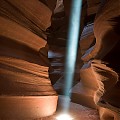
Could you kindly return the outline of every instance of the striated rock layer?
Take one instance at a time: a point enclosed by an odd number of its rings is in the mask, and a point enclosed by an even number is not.
[[[48,72],[49,64],[47,53],[48,49],[46,39],[45,31],[50,25],[51,11],[44,4],[37,0],[31,0],[27,1],[19,0],[2,0],[0,6],[0,119],[27,119],[31,118],[33,119],[42,117],[50,115],[54,113],[56,109],[57,101],[57,95],[52,86],[51,85],[51,81],[49,80],[49,76]]]

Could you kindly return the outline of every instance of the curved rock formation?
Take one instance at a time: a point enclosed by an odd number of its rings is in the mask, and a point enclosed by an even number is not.
[[[50,25],[51,13],[50,9],[38,0],[31,0],[27,1],[19,0],[2,0],[0,6],[0,119],[33,119],[51,115],[55,112],[57,103],[57,98],[58,98],[56,93],[51,85],[51,81],[49,79],[48,69],[50,64],[49,63],[47,54],[48,50],[47,45],[45,31]]]
[[[65,64],[67,37],[70,14],[71,0],[5,0],[1,0],[0,7],[0,120],[14,119],[18,120],[35,119],[51,115],[56,111],[57,101],[58,97],[54,89],[60,94],[64,94],[63,88],[65,88],[64,70]],[[120,83],[119,79],[120,65],[120,59],[119,55],[120,47],[120,23],[119,0],[96,0],[83,0],[82,9],[80,31],[80,40],[78,45],[78,49],[73,85],[70,91],[72,94],[71,98],[72,102],[99,110],[100,120],[120,120]],[[60,103],[64,103],[63,98]]]
[[[120,41],[119,30],[119,22],[120,18],[119,5],[119,0],[116,0],[115,2],[112,0],[106,1],[108,0],[104,0],[102,3],[100,8],[96,16],[94,24],[94,36],[95,34],[96,41],[95,45],[89,48],[82,57],[82,59],[84,62],[93,61],[93,66],[90,67],[92,68],[89,73],[93,71],[97,73],[95,73],[95,78],[93,78],[98,84],[98,89],[96,89],[97,91],[93,96],[93,101],[99,106],[97,107],[101,106],[100,111],[100,119],[103,120],[110,120],[108,119],[114,120],[118,120],[120,119],[119,114],[120,109],[120,105],[118,101],[120,101],[119,90],[120,92],[119,71],[120,70],[119,63],[119,45]],[[84,71],[81,76],[81,83],[83,80],[86,84],[84,85],[83,83],[83,86],[88,85],[87,87],[90,87],[89,80],[92,82],[93,80],[89,79],[93,76],[92,74],[87,74],[86,76]],[[105,61],[101,64],[101,62],[95,62],[96,65],[94,66],[94,59]],[[93,89],[96,85],[93,83],[91,83],[93,85],[91,89]],[[82,68],[84,69],[85,70],[87,66]]]

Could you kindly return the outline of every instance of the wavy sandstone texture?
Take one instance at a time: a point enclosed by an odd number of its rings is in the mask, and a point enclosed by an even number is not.
[[[49,79],[48,69],[49,67],[49,63],[47,55],[48,48],[47,46],[45,31],[50,25],[51,11],[44,4],[37,0],[31,0],[27,1],[21,0],[2,0],[0,6],[0,118],[3,119],[29,119],[38,118],[50,115],[54,113],[56,108],[57,102],[57,95],[53,88]]]
[[[120,67],[119,66],[119,52],[120,50],[119,45],[120,41],[119,26],[120,14],[119,9],[120,7],[119,0],[114,1],[112,0],[104,0],[101,5],[100,9],[99,9],[95,19],[94,26],[94,35],[96,39],[96,41],[94,45],[88,49],[82,57],[82,59],[85,63],[81,70],[81,85],[83,89],[81,91],[86,91],[88,102],[83,101],[85,105],[86,103],[91,107],[93,103],[96,104],[99,109],[100,117],[101,120],[119,120],[120,118],[120,102],[119,104],[120,98],[119,93],[120,89],[119,74]],[[73,96],[77,94],[76,93],[74,89],[73,90]],[[90,102],[89,101],[90,97],[92,97],[92,103]],[[83,94],[83,92],[81,94],[79,90],[79,96]],[[86,90],[89,89],[89,91]],[[91,96],[88,95],[92,94],[91,95]]]
[[[70,14],[71,0],[1,0],[0,5],[0,120],[31,120],[36,119],[51,120],[55,119],[56,115],[63,109],[64,96],[59,96],[58,104],[57,102],[58,97],[54,89],[56,90],[58,94],[64,94],[63,88],[65,87],[64,70],[65,66],[66,48],[68,29]],[[120,17],[120,0],[83,0],[80,30],[80,40],[78,46],[78,51],[73,84],[71,90],[71,99],[69,111],[72,116],[77,120],[83,119],[92,120],[120,120],[120,83],[119,79],[120,65],[120,59],[119,55],[120,47],[120,29],[119,25]],[[53,114],[56,110],[57,103],[57,112]],[[90,107],[90,108],[83,107],[85,106]]]

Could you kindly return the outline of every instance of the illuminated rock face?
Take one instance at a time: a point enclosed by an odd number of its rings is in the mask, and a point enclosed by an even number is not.
[[[0,96],[0,119],[15,118],[19,119],[20,118],[26,119],[28,118],[32,119],[37,118],[48,116],[54,113],[56,109],[57,101],[57,97],[56,93],[51,85],[51,81],[58,93],[62,94],[64,85],[64,65],[66,50],[66,45],[68,29],[68,23],[70,12],[70,0],[63,0],[62,4],[61,2],[62,0],[25,0],[2,0],[0,4]],[[100,4],[100,0],[83,0],[81,23],[81,29],[80,34],[81,34],[76,67],[75,69],[74,84],[75,85],[71,90],[72,94],[71,101],[77,103],[93,108],[99,108],[100,118],[102,120],[120,120],[118,112],[120,105],[120,98],[119,94],[120,88],[120,83],[118,78],[118,74],[120,70],[120,60],[119,53],[120,49],[119,24],[120,15],[119,10],[119,0],[108,0],[103,0],[102,6],[99,10],[94,21],[94,18]],[[110,63],[105,65],[102,61]],[[61,3],[60,5],[55,3]]]
[[[93,30],[94,23],[92,23],[87,25],[86,25],[83,30],[81,35],[80,42],[80,47],[82,55],[85,54],[86,50],[90,48],[92,43],[93,45],[95,41],[95,38]]]
[[[119,39],[120,41],[119,34],[119,21],[119,17],[120,13],[118,12],[119,6],[118,0],[114,2],[113,0],[105,1],[107,0],[103,1],[102,6],[99,10],[96,16],[94,24],[94,28],[92,32],[84,37],[84,36],[85,35],[81,36],[80,47],[83,57],[81,58],[85,64],[83,66],[80,71],[80,75],[81,79],[80,83],[79,83],[72,88],[72,102],[74,102],[94,108],[99,108],[100,115],[100,119],[103,120],[108,120],[110,119],[115,120],[119,120],[119,112],[118,114],[119,109],[114,106],[120,107],[119,106],[119,91],[120,87],[119,83],[118,74],[120,69],[119,64]],[[92,7],[86,10],[90,10],[86,12],[90,15],[91,14],[93,9],[97,9],[97,7]],[[66,13],[69,18],[69,5],[67,5],[65,9],[68,10]],[[92,30],[89,25],[85,27],[90,27],[86,29],[85,33],[87,33],[87,29],[90,33],[90,30]],[[92,2],[90,0],[86,2],[90,7],[92,3]],[[109,104],[107,104],[107,102],[111,103],[112,107],[111,108]],[[97,4],[98,1],[93,1]],[[104,63],[104,62],[108,62],[109,64]],[[116,60],[112,59],[116,57]],[[99,99],[102,98],[103,100]]]
[[[84,65],[81,70],[82,74],[81,75],[81,85],[83,89],[76,94],[75,94],[76,90],[77,86],[73,88],[73,96],[77,95],[78,99],[80,96],[83,98],[87,96],[88,102],[86,103],[90,105],[87,106],[91,106],[91,102],[89,102],[90,96],[92,94],[92,90],[96,93],[92,95],[93,99],[93,102],[99,106],[97,107],[101,106],[99,110],[100,114],[100,119],[103,120],[110,120],[108,119],[114,120],[118,120],[120,119],[120,115],[119,110],[120,110],[120,106],[119,102],[120,98],[119,94],[120,88],[119,76],[118,76],[120,69],[119,64],[119,50],[120,52],[119,45],[120,41],[119,30],[119,19],[120,14],[118,9],[119,9],[118,5],[119,1],[113,2],[115,1],[109,0],[111,1],[104,1],[96,16],[96,18],[94,24],[94,33],[96,40],[96,41],[95,45],[89,48],[82,57],[82,60],[88,64],[84,64]],[[89,92],[85,92],[89,95],[86,95],[81,96],[86,90],[90,88]],[[94,62],[94,60],[100,60],[98,63]],[[95,86],[97,87],[97,85],[94,84],[96,83],[98,84],[98,90]],[[83,101],[85,105],[86,102],[87,101]],[[83,104],[81,101],[78,102]],[[87,65],[90,64],[90,66]],[[102,89],[99,88],[101,87]],[[82,93],[80,92],[83,91]]]
[[[37,0],[24,1],[20,0],[17,1],[15,0],[6,1],[2,0],[0,6],[0,109],[0,119],[33,119],[51,115],[55,112],[57,103],[57,95],[53,88],[49,79],[48,69],[49,67],[49,63],[47,54],[48,50],[46,39],[46,35],[44,33],[46,29],[50,26],[51,11],[42,3]]]
[[[96,42],[94,50],[90,53],[93,53],[95,56],[94,57],[98,59],[102,59],[103,61],[108,62],[108,64],[107,66],[111,68],[119,75],[120,67],[119,63],[118,61],[120,60],[119,53],[120,50],[119,45],[120,44],[119,23],[120,17],[119,19],[120,14],[119,9],[119,0],[118,0],[115,2],[111,0],[107,2],[103,6],[98,13],[96,17],[94,29],[95,36],[96,38]],[[110,87],[110,80],[109,83],[103,83],[106,88],[104,89],[106,90],[102,97],[102,100],[99,101],[98,104],[103,107],[106,107],[107,109],[102,111],[105,111],[105,113],[100,111],[100,114],[104,114],[105,115],[101,115],[101,120],[106,119],[106,115],[107,113],[106,111],[112,110],[111,114],[113,115],[108,114],[108,117],[112,116],[111,117],[111,119],[115,120],[119,120],[120,118],[120,113],[118,112],[120,109],[120,103],[117,101],[120,101],[120,97],[119,93],[120,89],[120,82],[118,77],[118,82],[112,87],[108,89],[109,88],[105,86],[109,84]],[[109,77],[108,75],[107,79],[111,79],[110,75]],[[112,78],[115,83],[116,79],[114,78]],[[96,56],[95,54],[96,50],[97,52]],[[103,26],[98,26],[101,24]]]

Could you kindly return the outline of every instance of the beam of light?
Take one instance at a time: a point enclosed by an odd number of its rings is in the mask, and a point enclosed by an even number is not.
[[[63,114],[59,115],[57,118],[56,116],[56,120],[73,120],[73,119],[70,115],[66,114]]]
[[[72,0],[71,12],[69,24],[68,38],[67,42],[66,55],[65,73],[65,81],[64,94],[65,96],[69,96],[69,97],[71,96],[70,92],[70,88],[72,87],[73,80],[75,68],[76,59],[77,55],[78,43],[79,39],[80,27],[80,20],[81,14],[82,0]],[[65,101],[64,108],[63,108],[65,111],[68,110],[70,102],[71,101]]]

